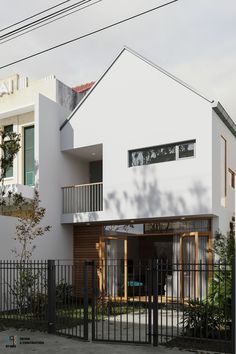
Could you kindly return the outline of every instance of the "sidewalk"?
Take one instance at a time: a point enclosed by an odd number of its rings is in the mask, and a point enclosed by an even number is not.
[[[52,354],[75,354],[73,353],[88,354],[141,354],[193,354],[193,352],[186,351],[182,351],[178,349],[171,349],[161,346],[157,348],[152,346],[146,345],[141,346],[128,344],[117,344],[89,342],[85,342],[75,339],[71,339],[54,335],[50,335],[46,333],[16,330],[14,329],[9,329],[4,331],[0,332],[0,353],[12,353],[23,354],[32,353],[43,354],[47,353]],[[42,342],[44,343],[26,344],[20,344],[20,340],[22,342]],[[15,339],[16,341],[16,347],[6,347],[6,345],[11,345]],[[15,338],[8,338],[11,336],[15,336]]]

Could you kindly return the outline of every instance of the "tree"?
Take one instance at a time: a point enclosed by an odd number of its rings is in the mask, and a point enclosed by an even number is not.
[[[35,265],[32,266],[31,260],[33,252],[36,247],[34,242],[37,237],[41,237],[51,230],[51,226],[42,226],[41,223],[45,215],[46,209],[40,206],[39,194],[37,189],[35,187],[34,198],[31,200],[27,200],[20,195],[22,194],[13,194],[12,196],[14,208],[21,212],[19,216],[14,239],[18,244],[15,248],[11,250],[19,260],[17,264],[17,275],[9,289],[15,301],[18,310],[20,314],[26,313],[30,311],[35,314],[42,315],[46,305],[46,276],[44,267],[35,268]]]
[[[50,230],[51,226],[39,226],[46,212],[45,208],[40,206],[39,194],[36,188],[33,200],[27,200],[20,194],[9,191],[5,194],[4,181],[8,169],[13,166],[13,161],[21,147],[20,142],[20,134],[4,129],[0,129],[0,182],[1,186],[0,197],[0,207],[6,207],[6,214],[11,215],[12,211],[18,212],[18,223],[16,227],[16,235],[14,239],[20,244],[20,251],[12,250],[21,261],[25,261],[29,260],[35,247],[32,243],[38,236],[42,236]]]
[[[6,175],[7,170],[11,167],[13,166],[13,161],[17,154],[20,149],[20,134],[14,133],[16,132],[11,132],[6,130],[0,129],[0,186],[1,184],[0,191],[0,205],[3,213],[3,210],[4,206],[10,206],[12,193],[11,192],[5,193],[4,183],[4,179]]]
[[[219,232],[216,233],[213,245],[213,253],[218,259],[213,267],[212,272],[212,277],[209,288],[209,301],[213,304],[218,307],[218,312],[222,314],[222,321],[229,322],[233,319],[231,318],[232,312],[232,280],[233,270],[235,254],[235,235],[234,218],[232,218],[232,222],[230,224],[230,231],[225,235]]]
[[[7,170],[13,165],[13,161],[16,156],[16,155],[20,149],[20,134],[14,133],[16,132],[11,132],[1,129],[0,130],[0,156],[1,154],[0,161],[0,183],[3,185]]]
[[[19,248],[12,249],[12,251],[20,261],[28,261],[31,259],[33,252],[36,247],[33,242],[37,237],[41,237],[45,235],[45,233],[49,232],[51,228],[49,225],[45,226],[40,225],[46,213],[46,209],[40,206],[39,193],[37,189],[35,189],[34,196],[32,200],[28,201],[19,194],[13,196],[14,200],[14,204],[17,209],[21,211],[21,215],[18,218],[18,223],[16,226],[16,231],[14,240],[18,241]]]
[[[234,257],[235,257],[235,226],[234,224],[235,222],[233,217],[230,223],[230,228],[229,232],[225,235],[219,232],[216,232],[214,241],[213,246],[213,252],[218,259],[222,262],[230,263],[232,262]]]
[[[4,180],[7,170],[13,166],[13,162],[20,148],[20,135],[6,130],[0,130],[0,206],[5,209],[4,214],[13,215],[18,215],[18,221],[16,228],[14,240],[18,243],[17,247],[11,250],[20,261],[17,265],[17,277],[11,282],[7,281],[7,285],[10,293],[13,297],[13,301],[18,311],[22,314],[30,308],[33,312],[32,303],[40,297],[38,286],[43,283],[45,288],[46,277],[43,274],[43,270],[39,269],[33,271],[30,265],[32,254],[36,246],[33,243],[36,238],[44,235],[50,230],[51,226],[42,226],[41,223],[46,211],[43,207],[40,206],[39,194],[37,189],[34,190],[34,199],[28,200],[20,194],[9,191],[5,194]],[[37,304],[36,309],[38,309],[38,301]],[[43,279],[39,282],[40,277]]]

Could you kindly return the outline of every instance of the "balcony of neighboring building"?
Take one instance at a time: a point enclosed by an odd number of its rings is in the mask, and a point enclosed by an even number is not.
[[[102,144],[97,144],[99,145],[95,145],[77,149],[74,150],[73,153],[79,161],[83,161],[83,162],[87,167],[87,177],[85,182],[80,184],[80,183],[74,185],[62,186],[62,213],[67,219],[68,214],[87,213],[98,212],[103,210],[103,172],[102,149]]]

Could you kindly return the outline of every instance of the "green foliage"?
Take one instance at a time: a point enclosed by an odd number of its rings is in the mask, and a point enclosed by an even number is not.
[[[235,256],[235,239],[234,222],[230,223],[230,231],[226,234],[228,235],[224,235],[218,231],[215,235],[215,237],[213,245],[213,253],[218,257],[221,262],[232,263],[233,259]]]
[[[47,317],[46,316],[46,314],[48,306],[48,298],[47,294],[44,294],[39,292],[32,295],[29,299],[29,310],[32,312],[33,316],[37,318],[38,319]]]
[[[21,262],[17,263],[16,269],[17,275],[13,281],[8,284],[9,288],[9,293],[15,304],[15,308],[17,309],[18,313],[22,314],[30,312],[35,315],[41,305],[37,304],[39,298],[42,292],[45,293],[46,285],[47,287],[46,281],[45,270],[35,268],[35,263],[32,269],[31,263]]]
[[[13,161],[16,155],[20,149],[20,135],[14,132],[8,132],[0,129],[0,150],[1,154],[0,161],[0,182],[3,182],[6,174],[6,171],[13,165]]]
[[[56,287],[56,301],[58,305],[61,305],[68,304],[71,298],[72,298],[73,292],[73,286],[63,282],[62,280]]]
[[[183,324],[184,322],[185,334],[186,336],[195,337],[212,338],[223,337],[221,332],[223,328],[223,335],[229,337],[230,337],[230,326],[225,328],[226,321],[225,319],[224,312],[215,304],[211,302],[204,300],[190,300],[184,311]]]
[[[204,300],[190,300],[184,311],[184,319],[183,319],[185,331],[184,335],[209,338],[227,337],[229,340],[231,335],[232,315],[232,268],[235,255],[235,238],[234,225],[233,221],[230,225],[230,230],[226,236],[221,233],[216,233],[213,245],[213,254],[217,259],[214,264],[209,264],[209,279],[207,295]]]
[[[0,130],[0,181],[1,185],[0,192],[0,206],[3,211],[4,206],[5,207],[9,207],[11,203],[12,199],[12,192],[10,192],[6,193],[4,185],[4,179],[6,175],[7,170],[11,167],[13,166],[13,162],[15,157],[20,149],[20,135],[16,133],[12,132],[5,131],[1,129]]]
[[[209,286],[209,295],[208,293],[209,298],[208,300],[210,304],[215,304],[213,305],[218,307],[218,311],[221,311],[224,316],[226,321],[229,321],[231,318],[231,312],[232,290],[232,264],[222,263],[218,262],[220,263],[213,265],[212,273],[212,277]]]
[[[230,231],[225,235],[218,232],[216,233],[213,245],[213,251],[214,255],[218,258],[218,264],[216,260],[216,262],[213,266],[212,273],[212,277],[209,286],[209,301],[217,306],[224,314],[226,321],[230,320],[231,314],[232,288],[232,274],[233,260],[235,256],[235,240],[234,223],[230,223]]]

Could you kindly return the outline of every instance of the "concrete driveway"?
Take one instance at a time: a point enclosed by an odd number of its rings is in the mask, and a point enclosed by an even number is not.
[[[17,353],[21,354],[34,353],[43,354],[47,353],[52,354],[72,354],[76,353],[85,354],[148,354],[193,354],[193,352],[186,351],[182,351],[178,349],[171,349],[161,346],[157,348],[150,346],[141,346],[135,345],[102,343],[90,342],[85,342],[75,339],[71,339],[59,336],[46,334],[47,333],[38,332],[24,331],[13,329],[9,329],[4,331],[0,332],[0,353]],[[12,347],[10,346],[15,342],[16,347]]]

